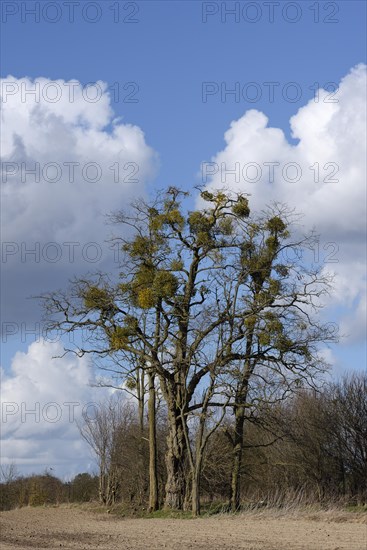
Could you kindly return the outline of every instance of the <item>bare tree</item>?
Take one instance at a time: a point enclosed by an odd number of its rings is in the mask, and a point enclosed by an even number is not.
[[[117,499],[119,487],[119,472],[118,463],[121,459],[117,454],[118,434],[124,426],[131,422],[133,411],[131,406],[122,400],[111,397],[106,402],[100,403],[92,417],[85,413],[83,419],[83,423],[79,425],[79,429],[82,436],[91,448],[97,458],[99,470],[99,496],[100,500],[103,504],[110,505],[114,503]]]
[[[0,481],[3,483],[10,483],[16,480],[19,476],[20,475],[16,465],[14,461],[13,462],[6,464],[0,464]]]

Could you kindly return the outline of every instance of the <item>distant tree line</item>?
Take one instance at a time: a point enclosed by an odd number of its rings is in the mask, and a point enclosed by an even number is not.
[[[318,237],[314,234],[300,235],[300,218],[283,205],[275,204],[258,213],[251,212],[247,195],[240,193],[200,191],[201,206],[193,211],[188,209],[189,194],[172,186],[149,201],[139,199],[127,210],[111,214],[111,223],[123,227],[123,235],[112,240],[122,250],[119,277],[99,273],[76,279],[67,290],[42,295],[46,318],[51,329],[76,335],[76,347],[67,351],[82,356],[90,353],[102,371],[101,384],[124,390],[137,399],[137,409],[127,409],[125,404],[106,404],[92,421],[87,419],[81,432],[96,454],[99,464],[99,499],[107,505],[120,500],[146,502],[149,509],[192,510],[193,516],[200,515],[201,500],[212,497],[227,498],[229,510],[239,510],[247,490],[261,490],[279,482],[279,490],[289,485],[293,490],[316,491],[321,499],[325,493],[358,493],[353,481],[356,474],[346,459],[365,468],[364,432],[359,435],[358,445],[353,431],[340,440],[338,398],[331,409],[332,398],[318,392],[327,366],[320,351],[323,346],[337,341],[336,325],[322,322],[318,312],[331,287],[331,280],[321,265],[315,265],[302,253],[317,246]],[[323,415],[315,417],[312,410],[320,404],[325,410],[325,427],[320,426]],[[321,434],[322,451],[318,442],[319,429],[329,430],[329,441],[324,441],[325,431]]]
[[[64,482],[49,473],[39,474],[41,475],[22,476],[14,472],[9,477],[9,471],[3,467],[2,481],[0,485],[0,510],[9,510],[15,508],[26,506],[31,506],[54,505],[66,502],[89,502],[98,500],[98,476],[93,476],[88,473],[82,473],[77,475],[69,482]]]

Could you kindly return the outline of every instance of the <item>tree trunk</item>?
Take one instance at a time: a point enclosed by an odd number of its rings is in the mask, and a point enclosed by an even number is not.
[[[156,425],[156,392],[153,373],[149,372],[148,374],[149,380],[149,392],[148,411],[149,433],[149,510],[150,512],[158,510],[159,506],[158,497],[158,488],[157,465],[157,448]]]
[[[101,504],[105,505],[107,502],[107,495],[108,479],[108,475],[106,469],[106,460],[104,456],[100,459],[99,470],[99,500]]]
[[[145,400],[144,377],[144,370],[139,368],[138,369],[138,373],[136,381],[137,394],[138,404],[138,413],[139,419],[140,437],[141,435],[140,442],[143,441],[145,422],[144,423],[145,404]],[[143,447],[139,445],[140,450],[143,455]]]
[[[145,381],[145,374],[143,369],[138,368],[136,381],[137,385],[138,413],[139,421],[139,440],[138,445],[139,451],[139,474],[137,477],[138,499],[140,506],[145,501],[148,485],[148,481],[146,477],[146,444],[144,436],[145,436],[145,389],[144,385]]]
[[[229,505],[231,511],[236,512],[240,507],[241,481],[241,472],[242,460],[243,444],[244,424],[245,412],[243,407],[241,407],[236,410],[235,417],[235,430],[233,442],[233,460],[231,478],[230,500]]]
[[[203,408],[203,410],[200,419],[200,423],[198,432],[197,436],[195,454],[195,459],[192,464],[193,469],[192,474],[191,503],[191,508],[193,517],[196,517],[200,515],[200,495],[201,475],[203,458],[204,454],[204,450],[207,440],[203,442],[204,436],[205,423],[207,411],[207,406]]]
[[[201,508],[200,505],[200,493],[201,463],[196,465],[195,472],[193,476],[192,483],[192,490],[191,494],[192,500],[192,514],[194,518],[200,515]]]
[[[105,474],[104,474],[101,472],[100,471],[99,478],[99,500],[101,504],[105,505],[106,503],[106,498],[105,479]]]
[[[186,448],[184,434],[182,427],[181,419],[179,413],[175,407],[169,409],[168,413],[169,425],[169,431],[167,439],[167,447],[166,460],[167,476],[165,500],[165,508],[176,510],[183,510],[185,491],[185,470]]]
[[[187,476],[185,479],[185,492],[183,508],[184,511],[188,511],[192,510],[192,478],[187,479]]]

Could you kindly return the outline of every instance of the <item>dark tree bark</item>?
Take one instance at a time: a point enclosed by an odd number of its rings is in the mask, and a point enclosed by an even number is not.
[[[168,398],[168,416],[169,430],[167,438],[166,466],[167,474],[167,479],[165,489],[165,508],[176,510],[182,510],[184,506],[186,491],[186,473],[187,451],[183,426],[180,412],[174,402],[173,395]]]
[[[156,398],[155,379],[154,374],[150,371],[148,371],[149,390],[148,411],[149,435],[149,508],[150,512],[158,510],[159,506],[158,489],[157,458],[157,445],[156,422]]]
[[[231,511],[234,512],[238,511],[240,507],[241,485],[241,473],[243,449],[245,410],[243,407],[238,407],[235,412],[235,424],[233,440],[233,462],[232,467],[229,506]]]

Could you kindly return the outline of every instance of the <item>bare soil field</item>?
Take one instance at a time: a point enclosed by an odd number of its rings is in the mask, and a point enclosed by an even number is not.
[[[24,508],[0,513],[1,528],[0,545],[1,550],[67,549],[83,550],[126,550],[187,549],[236,550],[240,549],[255,550],[367,550],[367,525],[363,515],[331,512],[287,516],[274,513],[251,513],[234,516],[221,515],[196,519],[140,519],[122,518],[106,514],[99,513],[76,507]]]

